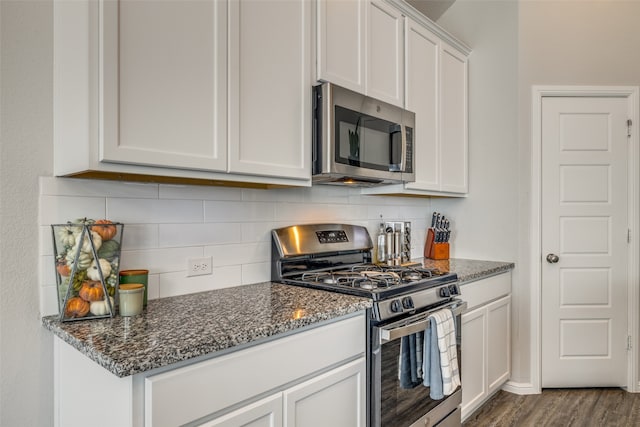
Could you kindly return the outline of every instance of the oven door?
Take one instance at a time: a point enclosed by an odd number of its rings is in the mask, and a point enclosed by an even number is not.
[[[457,356],[460,370],[461,360],[461,315],[467,307],[466,302],[455,300],[444,305],[400,319],[375,325],[371,329],[370,388],[370,427],[406,427],[419,424],[421,426],[447,425],[452,421],[460,422],[461,387],[459,387],[454,393],[439,400],[430,399],[430,388],[420,384],[413,387],[401,385],[399,370],[402,337],[409,337],[415,333],[425,331],[429,324],[428,316],[433,312],[445,308],[450,308],[454,316],[456,327]]]

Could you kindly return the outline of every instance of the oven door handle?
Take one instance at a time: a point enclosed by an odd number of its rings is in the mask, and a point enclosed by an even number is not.
[[[463,301],[455,301],[454,303],[440,307],[436,310],[429,311],[398,322],[379,328],[380,334],[380,344],[395,340],[402,337],[426,330],[429,326],[430,322],[429,317],[431,313],[443,309],[450,308],[454,317],[456,317],[464,312],[467,307],[467,303]]]

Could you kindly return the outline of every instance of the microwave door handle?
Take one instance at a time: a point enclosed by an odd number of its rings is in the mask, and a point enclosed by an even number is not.
[[[406,131],[406,127],[403,123],[401,126],[401,156],[399,168],[400,171],[403,172],[405,171],[406,158],[407,154],[407,148]]]

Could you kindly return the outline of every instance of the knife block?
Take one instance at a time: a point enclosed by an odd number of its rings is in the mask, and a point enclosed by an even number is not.
[[[433,228],[429,228],[427,232],[426,240],[424,250],[424,257],[429,259],[440,260],[445,260],[449,259],[449,253],[450,247],[448,242],[435,242],[435,234]]]
[[[436,260],[448,260],[449,256],[450,246],[448,242],[444,242],[440,243],[433,243],[432,246],[431,255],[429,258]]]

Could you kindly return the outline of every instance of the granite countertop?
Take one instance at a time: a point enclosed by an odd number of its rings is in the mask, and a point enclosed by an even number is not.
[[[131,318],[118,316],[108,318],[70,322],[58,322],[58,316],[43,317],[43,325],[57,336],[118,377],[124,377],[260,340],[264,341],[276,335],[366,309],[372,305],[369,299],[347,295],[267,282],[148,301],[148,306],[143,314]]]
[[[432,268],[436,268],[442,271],[448,271],[458,273],[459,284],[463,284],[469,282],[477,280],[497,274],[509,271],[515,267],[515,263],[509,262],[483,261],[479,260],[455,259],[439,260],[423,259],[424,267]]]

